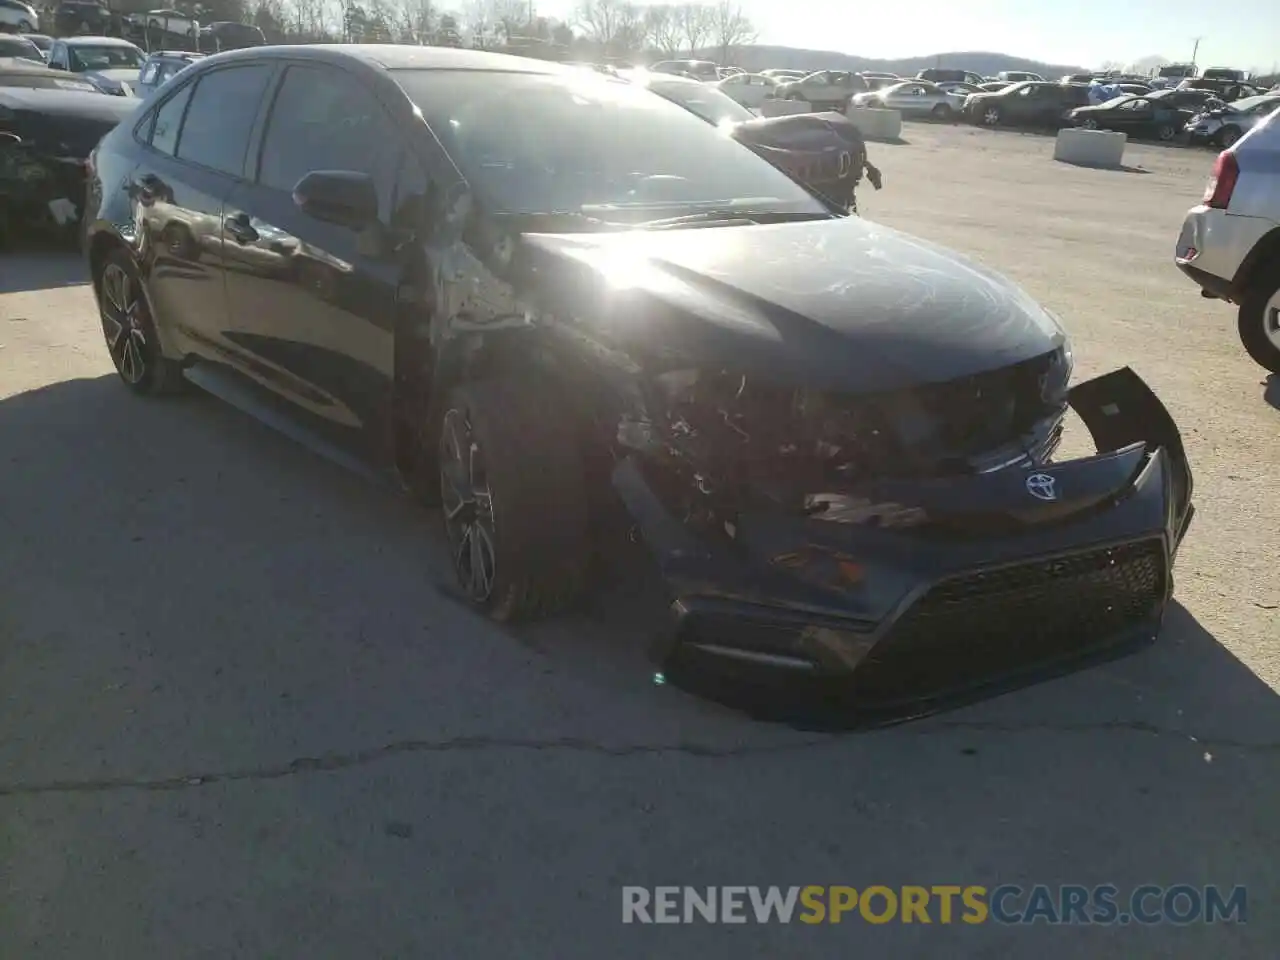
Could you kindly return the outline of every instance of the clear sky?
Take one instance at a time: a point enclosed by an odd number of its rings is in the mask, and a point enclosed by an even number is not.
[[[1280,59],[1280,0],[984,0],[739,0],[758,30],[760,43],[831,50],[877,58],[920,56],[950,51],[977,50],[999,52],[1055,63],[1095,67],[1106,61],[1130,62],[1156,54],[1177,61],[1190,59],[1195,37],[1203,37],[1197,61],[1203,66],[1222,66],[1269,71]],[[575,0],[534,0],[540,14],[567,19]]]

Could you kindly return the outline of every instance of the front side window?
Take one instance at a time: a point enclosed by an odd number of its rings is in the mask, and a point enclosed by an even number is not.
[[[210,71],[197,81],[182,129],[177,154],[178,158],[236,176],[242,176],[248,140],[272,70],[268,64],[254,64]]]
[[[159,64],[153,62],[146,65],[140,78],[141,85],[151,85],[156,83],[159,71]]]
[[[498,214],[579,214],[604,220],[660,218],[664,212],[735,207],[774,213],[829,215],[827,209],[790,178],[710,123],[638,86],[601,77],[571,77],[488,71],[398,70],[391,73],[414,102],[470,184],[479,202]]]
[[[380,212],[386,217],[401,142],[380,104],[348,75],[330,68],[290,66],[273,105],[264,138],[258,180],[263,186],[291,192],[300,179],[313,170],[346,170],[370,174],[378,188]]]
[[[193,86],[188,85],[171,97],[157,110],[152,131],[151,147],[169,156],[175,155],[179,132],[186,107],[190,99]]]

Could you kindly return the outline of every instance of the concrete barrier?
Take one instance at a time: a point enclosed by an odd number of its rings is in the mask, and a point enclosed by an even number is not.
[[[1057,135],[1054,153],[1055,160],[1079,165],[1101,167],[1121,167],[1127,138],[1125,133],[1064,127]]]
[[[812,106],[808,102],[778,99],[765,99],[762,103],[760,112],[762,116],[768,118],[806,114],[812,112]]]
[[[861,132],[869,140],[893,141],[900,139],[902,126],[901,113],[896,110],[858,107],[850,105],[847,109],[845,115]]]

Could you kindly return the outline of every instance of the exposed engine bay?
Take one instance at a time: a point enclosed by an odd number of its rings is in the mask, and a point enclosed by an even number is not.
[[[917,480],[981,474],[1013,466],[1031,466],[1049,461],[1061,438],[1067,402],[1070,356],[1062,349],[1016,365],[954,381],[872,396],[852,396],[772,384],[744,375],[726,372],[674,371],[656,377],[667,404],[659,426],[673,467],[697,493],[691,512],[712,509],[716,514],[757,505],[846,522],[885,522],[883,510],[858,515],[856,495],[871,481],[889,479]],[[902,524],[911,521],[909,509],[896,519]]]

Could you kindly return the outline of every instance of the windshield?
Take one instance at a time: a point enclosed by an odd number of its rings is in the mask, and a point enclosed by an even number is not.
[[[120,45],[106,45],[100,46],[79,45],[68,48],[70,66],[74,72],[81,72],[114,69],[139,68],[144,60],[142,52],[137,47]]]
[[[755,119],[755,115],[716,87],[703,84],[674,82],[654,79],[647,84],[649,90],[679,105],[712,124],[744,122]]]
[[[829,214],[821,204],[790,178],[704,120],[639,86],[591,74],[547,75],[483,71],[395,70],[393,74],[453,158],[481,202],[500,214],[568,213],[610,220],[628,210],[681,212],[703,208],[741,207],[773,213]]]
[[[25,37],[0,35],[0,57],[14,58],[28,60],[38,64],[44,64],[39,48]]]

